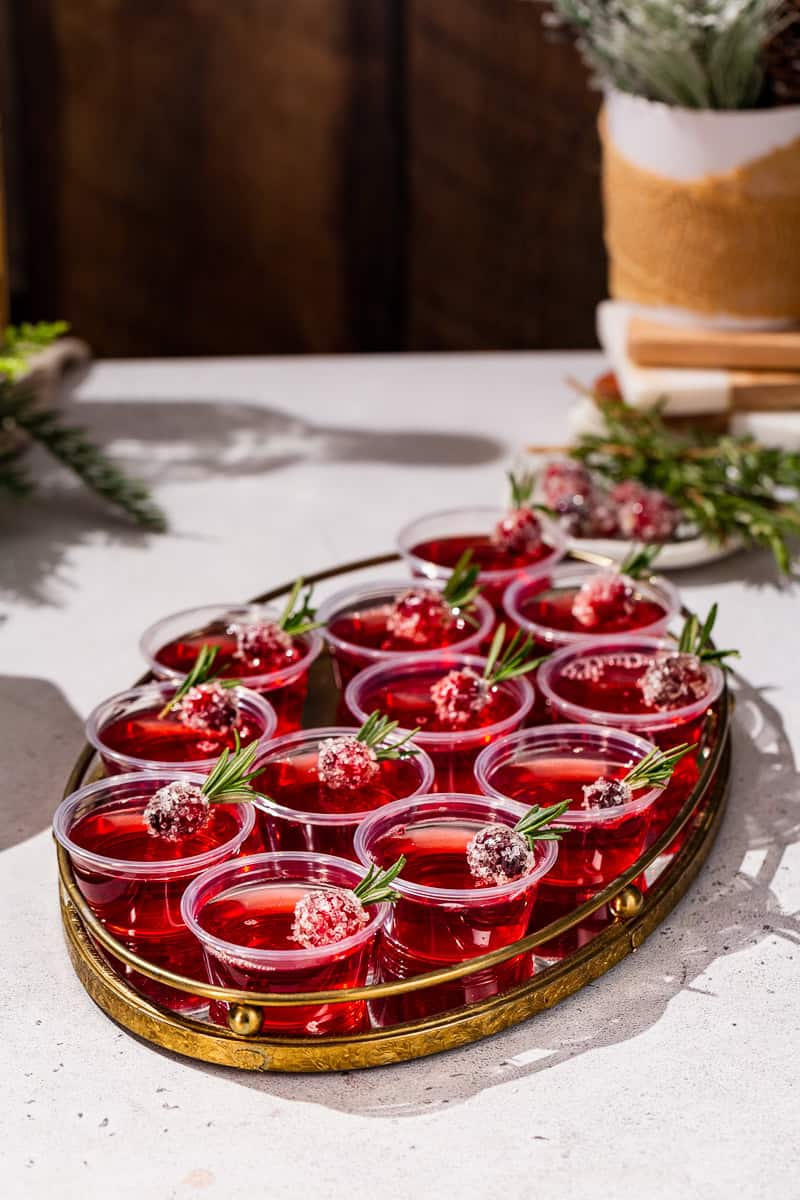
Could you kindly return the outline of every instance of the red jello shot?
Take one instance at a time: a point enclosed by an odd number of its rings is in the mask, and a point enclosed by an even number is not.
[[[526,934],[541,880],[552,870],[557,858],[557,843],[550,841],[536,843],[529,872],[502,885],[484,886],[471,873],[467,858],[467,847],[478,830],[495,823],[514,827],[528,809],[512,801],[461,794],[442,794],[391,804],[373,813],[358,828],[355,841],[356,853],[365,866],[387,867],[403,854],[407,862],[393,885],[400,896],[389,913],[381,942],[378,970],[382,979],[402,979],[452,965],[512,944]],[[378,1005],[373,1014],[381,1025],[414,1019],[497,995],[527,980],[533,971],[532,954],[524,952],[492,968],[487,968],[448,983],[395,997]]]
[[[663,635],[680,610],[680,599],[676,588],[661,576],[628,581],[621,599],[603,595],[602,584],[607,579],[614,581],[615,573],[586,564],[562,563],[552,569],[536,571],[514,582],[503,595],[503,607],[507,616],[515,626],[532,636],[543,652],[584,642],[589,638],[635,633],[642,637]],[[602,588],[595,604],[589,596],[585,601],[582,587],[598,580]]]
[[[318,761],[320,748],[332,740],[356,736],[358,729],[336,726],[296,732],[273,740],[260,754],[253,768],[258,772],[252,783],[259,795],[256,805],[265,843],[273,851],[313,851],[355,860],[353,841],[355,831],[360,822],[374,810],[394,801],[430,792],[434,782],[434,766],[429,756],[412,742],[415,753],[407,758],[381,760],[377,765],[378,775],[368,782],[351,787],[330,787],[319,778]],[[403,730],[395,730],[390,740],[397,741],[406,736]]]
[[[580,724],[558,724],[527,729],[487,748],[476,762],[475,774],[480,790],[488,796],[516,801],[527,808],[535,804],[547,807],[569,800],[572,804],[557,820],[569,830],[559,844],[559,858],[540,886],[534,921],[538,928],[572,911],[633,865],[644,851],[651,820],[665,788],[651,787],[634,791],[630,802],[604,807],[585,804],[584,789],[599,779],[620,780],[656,749],[644,738],[614,728]],[[584,923],[541,947],[543,956],[560,957],[581,946],[610,922],[606,905]]]
[[[179,718],[174,709],[163,711],[178,690],[175,683],[151,683],[112,696],[94,709],[85,723],[86,736],[99,755],[107,774],[141,771],[178,770],[206,774],[212,770],[223,749],[235,750],[235,734],[243,746],[255,741],[266,745],[276,732],[277,718],[272,705],[262,696],[249,689],[239,687],[226,689],[224,696],[234,704],[231,723],[207,728],[203,722],[200,728]]]
[[[176,973],[201,980],[206,977],[199,945],[186,927],[180,913],[180,900],[189,884],[206,869],[236,857],[255,826],[255,812],[251,803],[212,805],[207,823],[198,831],[176,842],[150,835],[144,817],[145,806],[157,790],[176,780],[202,786],[204,775],[160,771],[119,775],[85,786],[62,801],[54,817],[53,834],[69,855],[77,885],[92,911],[114,937],[146,961]],[[153,981],[113,961],[140,992],[168,1009],[183,1012],[197,1012],[205,1005],[199,998]]]
[[[660,831],[671,821],[685,801],[699,778],[699,753],[708,714],[719,700],[724,684],[724,672],[714,663],[699,664],[705,689],[700,697],[687,704],[660,709],[647,703],[641,684],[646,671],[661,655],[677,653],[676,644],[671,640],[628,635],[593,641],[561,649],[539,668],[538,685],[556,720],[610,726],[640,735],[665,750],[685,742],[697,745],[697,752],[685,755],[677,767],[660,803],[652,825]]]
[[[405,526],[398,536],[398,548],[415,575],[445,582],[466,550],[472,550],[473,560],[480,568],[478,583],[484,596],[499,611],[503,594],[513,581],[532,568],[543,568],[555,565],[564,556],[567,541],[557,523],[537,512],[536,517],[542,537],[527,549],[502,548],[493,539],[493,532],[507,515],[506,510],[489,506],[478,506],[439,511],[422,517]]]
[[[405,728],[420,728],[413,741],[429,754],[435,766],[434,792],[468,791],[474,787],[474,763],[478,753],[489,743],[521,726],[533,704],[534,693],[531,685],[524,676],[506,680],[491,689],[490,704],[462,727],[446,728],[438,717],[430,690],[449,673],[469,668],[480,676],[486,664],[486,658],[467,655],[444,654],[438,655],[409,656],[371,667],[360,673],[349,684],[345,694],[346,706],[361,724],[373,710],[378,710]]]
[[[396,607],[398,601],[418,585],[407,579],[380,581],[351,587],[337,592],[320,605],[318,616],[324,627],[324,637],[330,652],[339,685],[343,690],[356,673],[374,664],[394,661],[409,654],[427,653],[436,655],[444,648],[460,653],[477,653],[494,628],[495,616],[492,606],[480,595],[474,597],[468,612],[454,611],[449,622],[434,621],[402,622],[397,620]],[[445,586],[444,581],[427,581],[421,586],[436,598]]]
[[[259,604],[245,605],[219,603],[181,611],[151,625],[141,637],[140,648],[151,669],[159,679],[178,680],[190,672],[203,645],[215,647],[214,673],[221,678],[241,680],[248,688],[267,695],[277,714],[277,733],[285,733],[300,728],[306,695],[309,668],[321,651],[324,642],[317,630],[290,637],[290,643],[285,650],[277,649],[268,660],[243,658],[240,653],[241,631],[262,623],[273,624],[281,617],[278,608]]]
[[[321,991],[356,987],[366,985],[372,965],[377,936],[388,915],[389,904],[368,905],[368,922],[355,933],[331,944],[306,948],[295,939],[295,906],[311,891],[351,890],[363,880],[363,868],[340,858],[310,853],[283,852],[251,856],[203,873],[186,892],[182,905],[183,917],[203,951],[209,981],[223,987],[272,993]],[[297,1036],[346,1034],[361,1031],[369,1024],[365,1001],[330,1004],[264,1007],[260,1032]],[[212,1020],[226,1024],[228,1005],[215,1002],[211,1009]]]

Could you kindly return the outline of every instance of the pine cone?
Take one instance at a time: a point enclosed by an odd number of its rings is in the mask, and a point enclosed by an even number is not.
[[[778,29],[765,47],[765,60],[767,81],[775,104],[784,105],[800,103],[800,0],[785,0],[783,7],[777,18]]]

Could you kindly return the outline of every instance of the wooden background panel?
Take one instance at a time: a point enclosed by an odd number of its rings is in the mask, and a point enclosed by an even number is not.
[[[547,41],[542,24],[543,5],[512,0],[408,0],[408,53],[409,325],[411,346],[427,349],[572,347],[594,345],[594,306],[605,290],[599,195],[599,150],[596,132],[597,94],[588,90],[584,71],[571,44]]]
[[[400,168],[395,131],[397,97],[395,3],[366,4],[356,0],[234,0],[18,0],[13,6],[23,119],[18,135],[24,151],[24,187],[29,228],[28,282],[31,311],[67,317],[101,354],[180,354],[392,348],[402,331],[401,243],[397,239]]]

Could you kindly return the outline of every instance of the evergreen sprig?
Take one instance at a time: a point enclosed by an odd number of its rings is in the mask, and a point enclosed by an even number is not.
[[[384,869],[379,869],[375,865],[371,865],[365,876],[353,889],[353,893],[360,901],[363,906],[385,902],[394,903],[399,897],[399,893],[390,886],[399,875],[406,863],[406,859],[402,854],[391,867]]]
[[[465,614],[471,607],[480,590],[476,585],[480,569],[478,565],[473,563],[473,554],[471,549],[467,549],[457,561],[447,582],[442,591],[442,597],[447,605],[452,609],[456,609]]]
[[[569,453],[611,483],[632,479],[664,492],[681,511],[685,519],[711,541],[719,543],[732,538],[770,548],[780,569],[788,573],[791,568],[790,542],[800,535],[800,453],[761,445],[750,437],[715,437],[702,432],[678,433],[666,427],[659,408],[648,411],[633,410],[621,400],[594,396],[606,424],[605,434],[583,434]]]
[[[654,748],[633,768],[623,777],[623,781],[634,791],[647,787],[657,787],[667,785],[677,764],[693,747],[687,742],[666,751],[662,751]]]
[[[534,641],[529,635],[523,639],[522,633],[517,630],[501,657],[501,652],[506,634],[506,627],[503,622],[496,631],[484,666],[483,677],[487,685],[494,685],[526,674],[538,668],[547,659],[548,655],[532,658],[531,654],[534,647]]]
[[[282,630],[292,636],[300,636],[315,629],[320,627],[322,623],[315,621],[316,609],[310,603],[313,590],[312,585],[305,589],[305,593],[301,596],[304,583],[303,577],[299,577],[293,585],[285,606],[277,623]]]
[[[694,614],[687,618],[682,629],[678,644],[678,652],[692,655],[704,662],[716,663],[724,667],[726,657],[739,657],[739,651],[734,649],[718,650],[711,645],[711,634],[717,617],[718,607],[715,602],[709,611],[705,620],[701,625],[698,617]]]
[[[533,805],[514,827],[515,831],[523,835],[532,849],[537,841],[559,841],[562,835],[570,832],[569,827],[556,826],[551,823],[558,819],[569,807],[572,801],[568,799],[557,804],[543,807],[538,805]]]
[[[414,728],[398,741],[391,743],[387,740],[398,727],[399,722],[391,720],[376,709],[370,715],[356,734],[356,739],[373,750],[378,761],[386,761],[412,758],[420,752],[417,748],[408,744],[419,731],[419,727]]]
[[[242,749],[238,732],[234,730],[235,748],[232,753],[227,747],[219,757],[213,769],[204,782],[201,790],[211,803],[234,803],[251,801],[255,793],[250,782],[259,772],[251,770],[259,749],[259,744],[256,740]]]

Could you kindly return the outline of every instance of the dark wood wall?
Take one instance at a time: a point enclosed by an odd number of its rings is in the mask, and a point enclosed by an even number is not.
[[[6,0],[10,7],[16,106],[6,119],[18,176],[11,243],[24,249],[16,306],[19,315],[64,316],[104,354],[175,354],[549,347],[592,345],[594,305],[604,289],[595,116],[597,103],[571,46],[546,42],[540,4],[509,0],[104,0]]]

